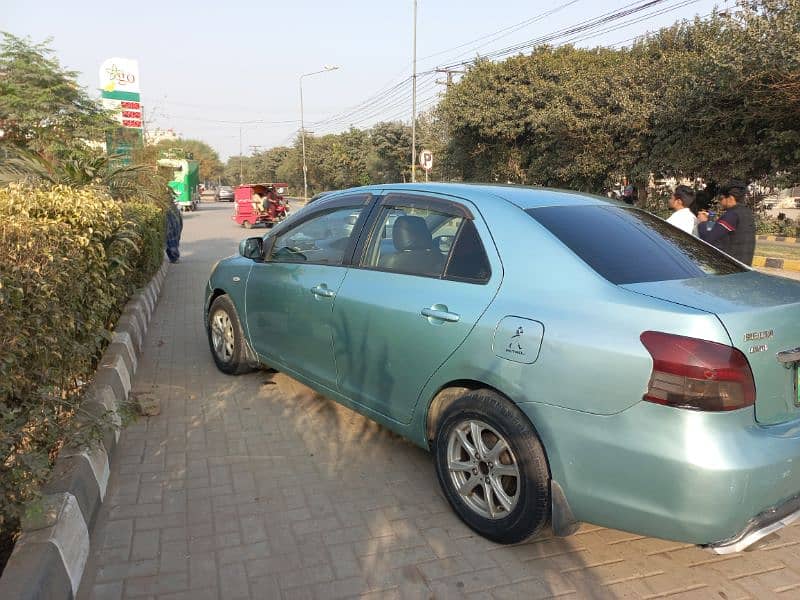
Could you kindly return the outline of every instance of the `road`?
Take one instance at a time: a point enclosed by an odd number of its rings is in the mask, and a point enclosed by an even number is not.
[[[92,549],[78,598],[236,599],[241,598],[573,598],[715,598],[727,600],[800,597],[800,526],[786,529],[763,549],[721,558],[695,546],[648,538],[587,524],[572,538],[544,538],[505,548],[475,535],[455,517],[439,491],[430,455],[367,419],[321,396],[283,374],[260,372],[233,378],[217,372],[209,353],[201,316],[204,284],[213,262],[236,251],[238,241],[248,233],[230,221],[231,204],[203,204],[196,213],[186,213],[181,263],[171,265],[134,382],[134,393],[155,393],[163,402],[161,415],[138,420],[123,432],[112,464],[107,496],[93,532]]]

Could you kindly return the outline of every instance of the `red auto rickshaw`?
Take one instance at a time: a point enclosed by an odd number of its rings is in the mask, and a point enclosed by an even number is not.
[[[255,184],[243,184],[234,189],[234,214],[232,218],[240,225],[248,229],[260,223],[270,227],[286,218],[289,211],[289,206],[283,195],[288,187],[287,183],[259,183]]]

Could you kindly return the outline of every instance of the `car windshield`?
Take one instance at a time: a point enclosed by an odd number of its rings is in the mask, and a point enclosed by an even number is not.
[[[607,205],[561,206],[527,209],[527,213],[547,229],[594,270],[610,282],[620,285],[656,281],[686,279],[743,272],[747,269],[727,255],[644,210]]]

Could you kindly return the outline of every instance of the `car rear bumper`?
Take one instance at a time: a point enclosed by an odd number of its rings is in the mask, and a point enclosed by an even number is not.
[[[547,451],[553,478],[560,483],[575,519],[646,535],[722,549],[741,548],[743,539],[751,543],[779,528],[794,517],[796,497],[800,496],[800,421],[771,426],[757,425],[752,408],[724,413],[705,413],[671,408],[643,402],[617,414],[604,416],[532,403],[520,404],[537,428]]]
[[[732,539],[710,545],[709,548],[717,554],[730,554],[744,550],[765,537],[800,519],[800,495],[794,497],[778,506],[766,510],[751,520],[742,532]]]

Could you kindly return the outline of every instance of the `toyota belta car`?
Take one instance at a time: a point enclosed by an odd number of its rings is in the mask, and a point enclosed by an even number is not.
[[[549,527],[557,536],[573,533],[582,521],[656,537],[708,546],[721,554],[741,550],[800,516],[800,398],[797,393],[800,352],[800,282],[759,273],[643,210],[604,198],[561,190],[464,184],[401,184],[356,188],[326,195],[265,234],[242,241],[239,255],[222,260],[213,270],[206,288],[205,317],[211,353],[220,371],[233,375],[267,364],[430,450],[442,490],[455,512],[471,528],[497,543],[516,543]]]

